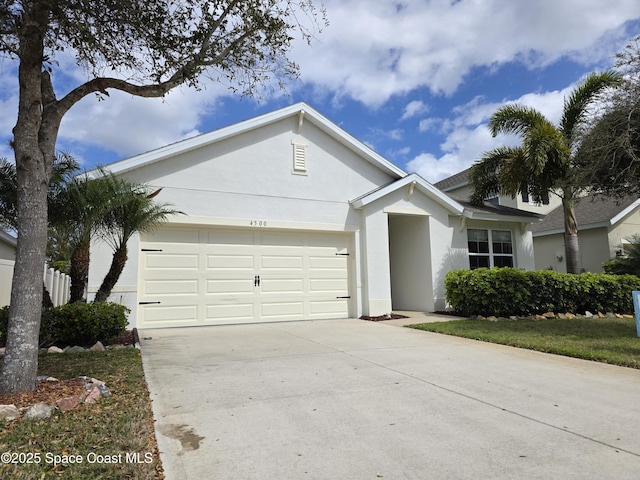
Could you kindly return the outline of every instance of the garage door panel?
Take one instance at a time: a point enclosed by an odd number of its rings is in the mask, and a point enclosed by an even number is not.
[[[157,322],[158,326],[163,326],[159,324],[172,324],[176,323],[191,324],[197,320],[197,305],[192,304],[190,305],[178,305],[172,306],[150,305],[146,305],[142,307],[144,315],[145,324],[149,324],[153,327]]]
[[[238,322],[242,321],[246,322],[255,320],[255,311],[253,303],[236,303],[231,305],[206,305],[205,311],[207,323],[215,323]]]
[[[282,255],[278,256],[270,255],[261,256],[260,267],[261,271],[287,271],[294,270],[300,272],[304,269],[304,259],[302,255],[298,256],[288,256]]]
[[[350,259],[347,248],[349,241],[346,234],[304,232],[254,231],[203,228],[187,229],[187,233],[158,231],[159,236],[148,237],[141,244],[141,273],[139,302],[158,301],[160,305],[140,306],[138,323],[142,327],[238,323],[316,318],[345,317],[349,315],[349,299],[336,299],[349,296],[349,271]],[[186,243],[197,238],[199,243]],[[181,241],[171,244],[171,238]],[[155,242],[160,237],[164,242]]]
[[[304,244],[304,234],[284,233],[273,233],[263,232],[260,241],[260,245],[266,250],[271,248],[284,247],[288,248],[302,247]]]
[[[233,280],[235,279],[226,279],[222,280],[207,280],[206,294],[231,294],[229,293],[253,295],[255,289],[253,280],[241,279]]]
[[[180,280],[173,279],[169,280],[149,280],[144,282],[144,293],[147,295],[198,295],[198,280],[194,279],[190,280]]]
[[[260,312],[262,319],[281,319],[289,317],[289,318],[294,317],[297,319],[302,319],[304,314],[304,306],[302,301],[280,301],[276,302],[262,302]]]
[[[341,293],[344,295],[346,295],[348,291],[348,278],[328,278],[326,279],[310,279],[310,287],[309,289],[311,293],[318,292],[320,293],[325,292]]]
[[[205,236],[207,240],[206,243],[210,245],[229,245],[234,247],[238,246],[253,247],[255,244],[255,234],[252,232],[243,232],[219,230],[213,230],[207,232]]]
[[[348,315],[348,304],[346,300],[335,300],[310,301],[310,315],[317,317],[321,316],[325,318],[328,316],[332,316],[339,317]]]
[[[211,270],[240,271],[248,271],[253,272],[255,269],[254,255],[223,255],[219,254],[213,255],[209,254],[207,257],[207,269]]]
[[[313,256],[309,257],[309,268],[313,270],[324,270],[326,269],[339,270],[341,271],[347,268],[348,261],[346,257],[338,256]]]
[[[276,293],[279,294],[304,294],[304,281],[300,278],[274,278],[262,277],[261,280],[260,291],[264,294]]]
[[[188,228],[164,228],[154,231],[150,236],[155,244],[166,243],[171,245],[178,244],[198,244],[200,240],[200,233],[198,229]],[[144,238],[143,241],[149,241],[151,238]]]
[[[163,269],[197,270],[199,266],[199,258],[198,254],[184,254],[160,253],[153,252],[146,255],[145,267],[148,269],[165,270]]]

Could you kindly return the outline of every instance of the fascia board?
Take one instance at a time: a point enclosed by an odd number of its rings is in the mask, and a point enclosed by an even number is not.
[[[640,204],[640,199],[638,199],[615,216],[609,221],[610,225],[614,225],[620,221],[629,214],[633,212]]]
[[[373,192],[370,194],[353,201],[351,203],[356,209],[360,209],[373,202],[408,185],[414,181],[423,193],[435,199],[436,201],[456,214],[462,215],[464,211],[464,207],[457,202],[438,190],[417,174],[413,173],[389,185]]]
[[[599,228],[603,228],[603,227],[607,228],[611,226],[610,222],[602,222],[598,223],[584,225],[578,225],[578,232],[593,229]],[[545,231],[535,232],[533,233],[533,237],[539,237],[552,235],[559,234],[564,234],[565,230],[563,228],[554,229]]]

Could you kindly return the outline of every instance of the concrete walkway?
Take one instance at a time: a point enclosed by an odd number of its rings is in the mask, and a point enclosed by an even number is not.
[[[330,320],[322,321],[154,330],[141,330],[142,355],[154,409],[158,443],[167,479],[262,479],[583,479],[637,479],[640,474],[640,371],[408,329],[384,322],[368,322],[360,320]]]

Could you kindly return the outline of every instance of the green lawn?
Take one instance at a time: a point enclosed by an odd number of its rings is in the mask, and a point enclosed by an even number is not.
[[[39,373],[63,380],[85,375],[104,381],[114,396],[100,399],[94,406],[83,405],[65,414],[56,409],[50,419],[0,421],[0,453],[9,452],[40,453],[40,461],[29,464],[0,464],[0,479],[47,479],[51,478],[70,479],[159,479],[163,477],[153,430],[153,419],[139,351],[131,348],[110,351],[73,354],[42,354],[39,359]],[[54,455],[81,456],[82,463],[53,465]],[[109,460],[115,463],[104,463]]]
[[[635,368],[640,368],[640,340],[637,336],[634,319],[602,318],[582,318],[567,320],[558,319],[538,320],[520,320],[495,322],[468,319],[445,322],[411,325],[412,328],[523,348]]]

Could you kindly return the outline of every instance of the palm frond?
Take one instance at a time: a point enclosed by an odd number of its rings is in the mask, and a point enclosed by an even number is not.
[[[595,72],[588,75],[582,79],[571,93],[569,97],[565,99],[563,113],[560,123],[560,128],[571,144],[573,140],[574,133],[577,127],[583,123],[589,114],[589,108],[599,94],[601,94],[605,89],[619,85],[622,81],[622,77],[619,73],[612,71],[606,71],[599,73]]]
[[[473,164],[469,171],[469,182],[472,188],[471,202],[478,205],[482,204],[487,197],[498,194],[507,193],[508,186],[504,185],[502,176],[504,167],[520,155],[521,149],[512,147],[500,147],[491,151],[484,153],[479,161]]]
[[[530,129],[541,123],[550,123],[547,118],[535,109],[519,104],[511,104],[498,109],[491,117],[488,124],[491,133],[494,137],[500,133],[523,135]]]

